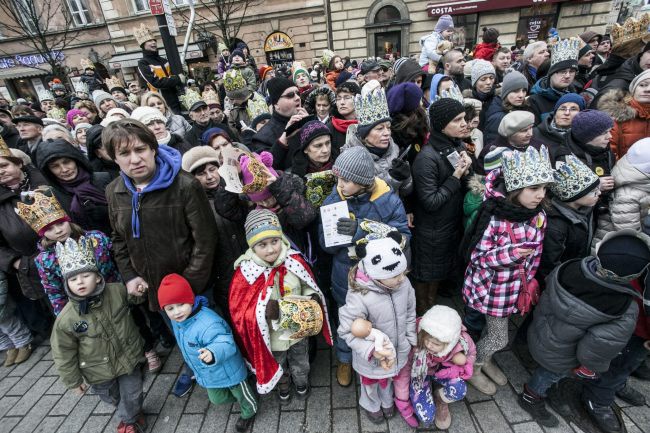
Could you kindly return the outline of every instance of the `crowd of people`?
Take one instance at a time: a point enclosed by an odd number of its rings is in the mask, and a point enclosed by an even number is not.
[[[310,394],[309,374],[318,338],[335,347],[338,384],[350,387],[357,373],[361,387],[359,405],[370,420],[379,424],[398,413],[409,426],[451,426],[449,403],[463,399],[469,385],[490,396],[509,381],[493,356],[509,346],[533,373],[517,401],[541,426],[559,425],[546,403],[562,416],[571,416],[572,407],[561,387],[568,381],[579,380],[584,409],[603,432],[624,431],[614,397],[633,405],[645,405],[645,397],[626,382],[631,373],[649,381],[650,295],[650,16],[632,19],[603,36],[593,31],[563,39],[554,28],[547,41],[532,41],[524,47],[502,47],[497,28],[483,28],[482,41],[469,54],[453,46],[454,18],[443,14],[432,33],[422,38],[420,57],[352,60],[328,50],[309,69],[298,61],[288,68],[258,67],[245,44],[220,48],[216,80],[200,83],[172,73],[145,26],[133,30],[144,56],[138,63],[139,81],[125,86],[115,77],[102,81],[88,60],[71,94],[58,78],[33,101],[0,99],[0,349],[6,351],[5,368],[26,361],[35,345],[50,338],[54,362],[64,386],[82,393],[88,388],[118,408],[118,433],[144,432],[142,374],[154,374],[162,368],[158,350],[178,346],[185,363],[172,392],[184,397],[196,383],[206,389],[212,404],[239,402],[238,431],[248,431],[258,410],[258,395],[275,392],[282,403]],[[463,298],[463,312],[440,304],[440,296]],[[509,337],[509,322],[514,315],[525,316],[512,342]]]

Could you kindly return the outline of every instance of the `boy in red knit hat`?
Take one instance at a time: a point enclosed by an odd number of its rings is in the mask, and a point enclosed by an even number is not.
[[[216,313],[207,307],[208,301],[204,296],[195,296],[189,282],[183,277],[177,274],[169,274],[163,278],[157,294],[160,307],[165,311],[170,320],[180,350],[186,363],[194,373],[197,383],[207,389],[209,399],[214,404],[239,402],[241,413],[235,427],[238,432],[246,432],[251,425],[257,410],[257,403],[254,391],[247,382],[248,371],[240,352],[235,342],[229,325]]]

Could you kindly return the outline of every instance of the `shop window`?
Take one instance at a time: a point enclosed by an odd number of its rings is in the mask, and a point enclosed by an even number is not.
[[[388,23],[402,19],[400,13],[394,6],[385,6],[378,10],[375,16],[375,23]]]
[[[393,56],[397,57],[407,55],[409,53],[402,50],[408,49],[409,31],[410,24],[408,8],[402,0],[375,0],[373,4],[369,7],[365,26],[367,34],[368,54],[375,57],[386,58]]]
[[[531,41],[547,40],[547,33],[552,27],[556,27],[557,22],[558,8],[556,4],[541,4],[527,8],[521,8],[516,40],[516,45],[519,47],[526,45]]]
[[[133,0],[134,7],[136,12],[141,12],[148,11],[150,10],[148,2],[148,0]]]
[[[478,14],[469,14],[465,15],[454,16],[454,35],[451,37],[455,47],[462,49],[467,49],[472,50],[475,44],[476,44],[477,36]]]
[[[21,26],[23,30],[31,34],[36,33],[37,29],[37,23],[39,15],[35,8],[34,2],[30,0],[18,0],[13,3],[13,5],[16,9],[16,16],[22,17],[21,22]]]
[[[84,26],[91,23],[91,17],[88,6],[86,0],[67,0],[68,7],[71,14],[74,22],[76,26]]]

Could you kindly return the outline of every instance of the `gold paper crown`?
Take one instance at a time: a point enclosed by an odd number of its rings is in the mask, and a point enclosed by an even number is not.
[[[14,155],[12,154],[10,149],[2,137],[0,135],[0,157],[14,157]]]
[[[281,339],[285,339],[294,340],[316,335],[321,331],[323,323],[323,315],[321,307],[319,303],[311,299],[300,299],[288,297],[279,301],[280,319],[279,317],[278,329],[283,332]]]
[[[269,107],[264,97],[258,93],[254,92],[252,97],[247,101],[246,107],[247,113],[251,121],[261,114],[270,113]]]
[[[120,78],[116,76],[112,76],[109,78],[105,79],[105,83],[109,90],[109,91],[114,88],[125,88],[124,84],[120,79]]]
[[[82,70],[89,69],[95,69],[93,62],[86,58],[82,58],[80,62],[81,68]]]
[[[76,242],[73,238],[69,238],[63,243],[58,242],[55,248],[57,258],[63,278],[68,278],[75,274],[92,271],[97,272],[97,266],[94,251],[95,247],[93,239],[82,236]]]
[[[61,219],[67,217],[65,212],[49,187],[39,187],[38,189],[24,193],[21,197],[22,201],[17,203],[16,213],[36,232],[38,233],[48,225]]]
[[[50,110],[46,113],[48,118],[58,120],[65,120],[66,118],[66,110],[62,108],[58,107],[55,107]]]
[[[154,40],[155,38],[148,27],[147,28],[143,22],[140,26],[133,29],[133,34],[139,46],[150,40]]]
[[[225,90],[230,92],[240,90],[246,88],[247,84],[240,70],[238,69],[231,69],[225,73],[223,78]]]
[[[650,22],[650,14],[646,13],[637,20],[632,17],[629,17],[622,26],[617,23],[614,25],[610,33],[613,41],[613,46],[617,47],[626,42],[642,38],[645,43],[650,36],[649,30]]]
[[[210,89],[205,91],[204,91],[202,95],[202,99],[209,105],[220,104],[218,94],[214,91]]]
[[[193,105],[198,102],[202,101],[201,96],[197,91],[187,87],[186,93],[178,97],[180,100],[189,111]]]

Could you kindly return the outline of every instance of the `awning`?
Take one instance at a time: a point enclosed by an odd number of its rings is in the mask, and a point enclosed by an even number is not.
[[[133,52],[115,55],[108,61],[110,69],[121,69],[131,67],[136,67],[138,62],[142,57],[142,51],[136,51],[138,52]],[[189,60],[197,58],[201,58],[205,55],[199,48],[197,44],[189,44],[185,60]],[[165,51],[163,47],[159,49],[159,54],[165,58]],[[182,54],[183,45],[178,45],[179,54]]]
[[[22,78],[41,76],[48,74],[47,70],[33,68],[29,67],[12,67],[14,68],[0,69],[0,79],[5,79],[3,80]]]

